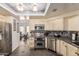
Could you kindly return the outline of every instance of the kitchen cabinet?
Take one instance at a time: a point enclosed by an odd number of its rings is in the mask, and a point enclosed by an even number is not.
[[[54,20],[50,19],[50,20],[46,22],[46,30],[63,30],[63,18],[58,18],[56,19],[52,19]]]
[[[76,51],[77,53],[77,47],[74,46],[64,41],[60,40],[59,44],[60,46],[59,45],[60,49],[56,51],[58,52],[56,53],[58,53],[64,56],[77,56]],[[58,46],[57,47],[58,49]]]
[[[45,48],[47,48],[47,37],[45,37]]]
[[[53,25],[54,29],[52,30],[63,30],[63,18],[59,18],[54,20],[53,21]]]
[[[60,40],[60,52],[59,52],[61,55],[65,55],[65,52],[64,41]]]
[[[50,47],[50,41],[48,37],[47,39],[47,49],[51,48]]]
[[[68,50],[69,54],[67,55],[72,56],[77,56],[76,52],[77,54],[77,50],[78,48],[70,44],[68,44],[68,46],[69,52]]]
[[[52,39],[51,43],[52,41],[52,50],[55,51],[56,51],[56,39]]]
[[[59,55],[60,53],[60,40],[58,38],[56,41],[56,51]]]
[[[74,16],[69,18],[68,19],[68,30],[75,31],[79,31],[79,26],[78,28],[79,22],[79,16]]]
[[[27,44],[28,44],[30,48],[34,48],[34,38],[32,37],[28,40]]]
[[[47,41],[47,48],[51,50],[52,50],[52,42],[50,38],[48,38]]]
[[[59,40],[59,51],[58,49],[59,54],[64,55],[62,56],[67,56],[68,54],[68,48],[67,44],[69,44],[62,40]]]
[[[63,23],[63,30],[68,31],[68,18],[66,18],[68,17],[64,18]]]
[[[56,39],[52,38],[53,39],[48,39],[47,42],[47,48],[53,50],[51,51],[56,51],[56,53],[57,53],[64,56],[77,56],[78,48],[67,42],[60,38]]]

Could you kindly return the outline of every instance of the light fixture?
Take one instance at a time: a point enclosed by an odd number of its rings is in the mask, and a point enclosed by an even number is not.
[[[24,5],[21,3],[19,3],[19,5],[18,3],[16,7],[18,11],[23,11],[24,9]]]
[[[29,20],[29,16],[26,16],[26,19]]]
[[[25,20],[25,17],[24,16],[20,16],[20,20]]]
[[[37,11],[37,4],[34,4],[33,7],[33,11]]]

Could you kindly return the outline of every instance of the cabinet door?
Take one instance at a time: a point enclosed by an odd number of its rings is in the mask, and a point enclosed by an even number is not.
[[[47,38],[45,38],[45,48],[47,48]]]
[[[73,45],[68,44],[69,50],[69,56],[77,56],[76,51],[77,53],[77,47],[71,46]]]
[[[79,16],[73,16],[75,17],[70,17],[68,20],[68,30],[77,31],[79,31],[79,26],[78,28],[79,22]]]
[[[60,51],[59,49],[60,52],[59,53],[64,56],[68,55],[67,54],[67,45],[64,41],[60,40]]]
[[[60,40],[58,38],[56,41],[56,51],[59,55],[60,53],[59,54],[60,51]]]
[[[47,39],[47,49],[51,48],[50,47],[50,39]]]
[[[56,44],[55,39],[52,39],[52,50],[55,51],[56,51]]]
[[[63,30],[63,20],[64,19],[61,18],[53,20],[53,24],[54,30]]]

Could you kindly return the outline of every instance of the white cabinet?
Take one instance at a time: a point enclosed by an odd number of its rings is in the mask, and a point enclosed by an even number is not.
[[[52,50],[55,51],[56,51],[56,40],[54,39],[52,39],[51,43],[52,41]]]
[[[76,53],[78,48],[64,41],[60,40],[60,48],[58,52],[60,52],[58,53],[64,56],[77,56],[77,54]]]
[[[51,45],[50,47],[51,43],[50,45],[50,39],[48,37],[47,42],[47,49],[50,49]]]
[[[58,18],[56,19],[51,19],[46,22],[46,29],[49,30],[63,30],[63,18]]]
[[[69,50],[68,43],[62,40],[60,40],[59,43],[59,48],[60,46],[59,50],[59,54],[64,55],[62,56],[67,56],[69,54]]]
[[[76,53],[78,48],[72,45],[68,44],[68,46],[69,52],[68,50],[69,54],[67,55],[72,56],[77,56],[77,54]]]
[[[45,48],[47,48],[47,37],[45,37]]]
[[[63,18],[59,18],[54,20],[53,21],[53,25],[54,29],[52,30],[63,30]]]
[[[65,42],[61,40],[60,41],[60,52],[58,52],[62,55],[66,55],[66,53]]]
[[[30,48],[34,48],[34,39],[35,38],[31,37],[30,38],[27,42],[27,43]]]
[[[59,55],[60,53],[60,40],[58,38],[56,41],[56,51]]]
[[[79,22],[79,16],[75,16],[68,19],[68,30],[75,31],[79,31],[79,26],[78,28]]]
[[[68,18],[64,18],[63,23],[63,30],[68,31]]]

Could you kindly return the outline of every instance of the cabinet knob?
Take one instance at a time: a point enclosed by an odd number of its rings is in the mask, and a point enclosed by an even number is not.
[[[65,47],[67,47],[66,45]]]
[[[75,52],[75,55],[76,53],[79,57],[79,53]]]

